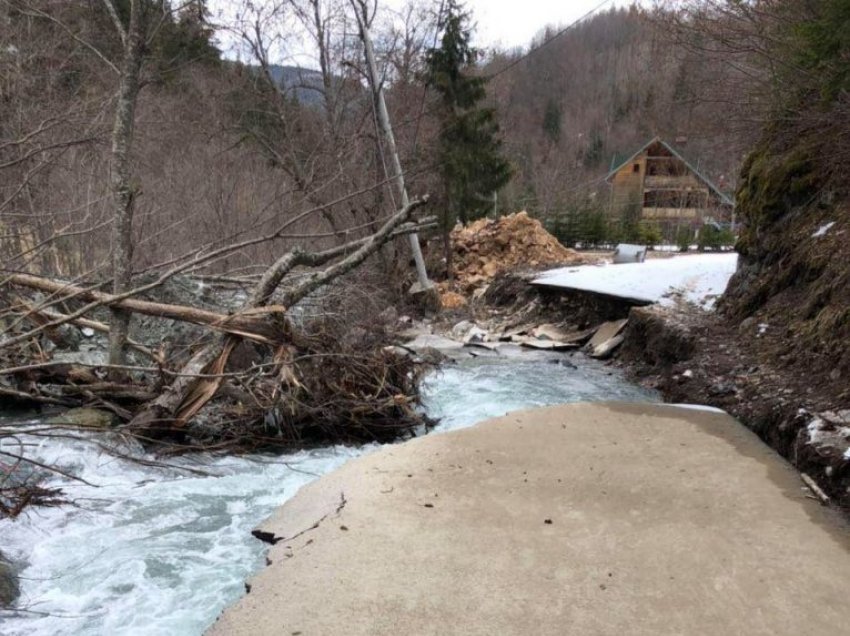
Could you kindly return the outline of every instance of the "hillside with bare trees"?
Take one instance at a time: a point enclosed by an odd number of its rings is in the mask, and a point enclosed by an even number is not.
[[[674,28],[677,12],[662,10],[645,10],[634,7],[598,13],[567,31],[545,28],[532,45],[532,55],[502,53],[492,56],[485,69],[495,77],[491,82],[492,97],[499,106],[500,120],[509,154],[517,169],[517,176],[502,194],[505,209],[525,209],[548,222],[565,242],[593,241],[600,221],[612,224],[610,239],[640,237],[617,237],[619,218],[609,218],[609,186],[603,181],[609,170],[657,135],[666,140],[730,195],[734,190],[739,166],[757,130],[750,121],[732,116],[726,103],[734,89],[734,71],[721,60],[700,54],[694,47],[685,46],[679,33]]]

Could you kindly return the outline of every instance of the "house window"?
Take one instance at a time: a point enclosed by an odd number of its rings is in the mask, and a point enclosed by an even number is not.
[[[639,173],[640,171],[640,165],[639,163],[635,163],[634,165],[633,163],[633,173]]]

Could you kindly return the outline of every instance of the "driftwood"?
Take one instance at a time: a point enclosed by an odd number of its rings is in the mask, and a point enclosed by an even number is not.
[[[146,301],[134,298],[117,299],[115,295],[93,289],[89,289],[28,274],[9,274],[6,279],[8,283],[54,294],[72,296],[83,300],[96,302],[103,306],[116,307],[134,313],[192,323],[209,327],[217,331],[233,334],[265,344],[274,344],[278,342],[279,336],[275,327],[268,319],[270,314],[281,314],[285,312],[284,307],[274,306],[228,315],[193,307]],[[45,328],[72,321],[77,318],[63,316],[48,323]],[[0,343],[1,348],[19,340],[12,338]]]
[[[213,341],[195,353],[180,371],[179,376],[154,400],[144,406],[130,422],[130,426],[142,431],[148,436],[156,436],[181,428],[216,394],[222,383],[223,377],[198,377],[218,374],[208,372],[223,369],[239,339],[239,334],[218,334]],[[284,295],[284,305],[293,306],[324,285],[356,268],[390,239],[399,226],[408,221],[414,210],[428,201],[427,197],[411,202],[386,221],[376,233],[365,239],[317,253],[312,253],[297,249],[282,256],[264,273],[243,308],[243,312],[260,310],[264,308],[286,275],[298,266],[321,266],[341,256],[348,254],[337,263],[307,277]],[[291,328],[284,324],[281,336],[291,336]]]
[[[288,319],[287,309],[362,264],[387,241],[421,227],[409,221],[414,211],[428,200],[424,198],[409,203],[383,222],[374,234],[323,251],[311,252],[296,248],[283,255],[255,279],[243,307],[228,314],[184,305],[155,302],[137,298],[157,285],[145,284],[117,295],[103,291],[102,286],[70,283],[22,273],[6,273],[4,284],[41,292],[50,297],[41,303],[19,299],[5,313],[14,317],[13,328],[0,343],[0,353],[9,352],[2,375],[13,380],[12,386],[0,386],[0,399],[60,406],[86,405],[111,410],[127,423],[122,429],[145,441],[166,437],[203,439],[206,448],[249,447],[267,443],[288,445],[301,443],[301,439],[363,441],[390,439],[424,422],[414,409],[418,371],[410,360],[383,351],[388,338],[379,327],[370,341],[342,345],[340,339],[351,327],[347,319],[334,324],[332,316],[320,319],[321,336],[305,334]],[[109,333],[112,326],[86,316],[98,306],[199,325],[214,332],[181,368],[169,368],[165,350],[155,352],[137,342],[126,343],[157,363],[150,367],[76,364],[52,360],[40,347],[37,335],[57,336],[69,324]],[[219,408],[209,415],[226,423],[221,434],[208,435],[207,429],[186,426],[217,395]],[[83,307],[68,309],[68,301],[82,302]],[[20,330],[21,319],[36,326]],[[371,316],[366,318],[367,331],[375,325]],[[293,277],[295,268],[313,268]],[[285,278],[290,285],[277,293]],[[146,380],[132,373],[150,373]]]

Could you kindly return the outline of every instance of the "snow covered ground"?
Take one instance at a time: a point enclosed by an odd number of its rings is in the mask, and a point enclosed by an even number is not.
[[[650,259],[642,263],[592,265],[561,268],[546,272],[532,282],[536,285],[588,291],[629,300],[642,304],[660,303],[671,306],[680,298],[708,309],[712,307],[716,298],[724,292],[729,280],[736,270],[738,254],[734,253],[712,254],[683,255],[670,258]]]

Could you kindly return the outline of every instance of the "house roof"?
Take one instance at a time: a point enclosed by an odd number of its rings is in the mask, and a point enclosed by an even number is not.
[[[708,178],[697,169],[677,151],[660,137],[656,136],[650,140],[626,159],[622,161],[608,173],[605,180],[608,181],[625,165],[631,162],[641,153],[654,143],[659,143],[672,153],[672,155],[684,163],[691,172],[704,183],[720,198],[723,203],[734,207],[734,202],[729,196],[725,194]]]

